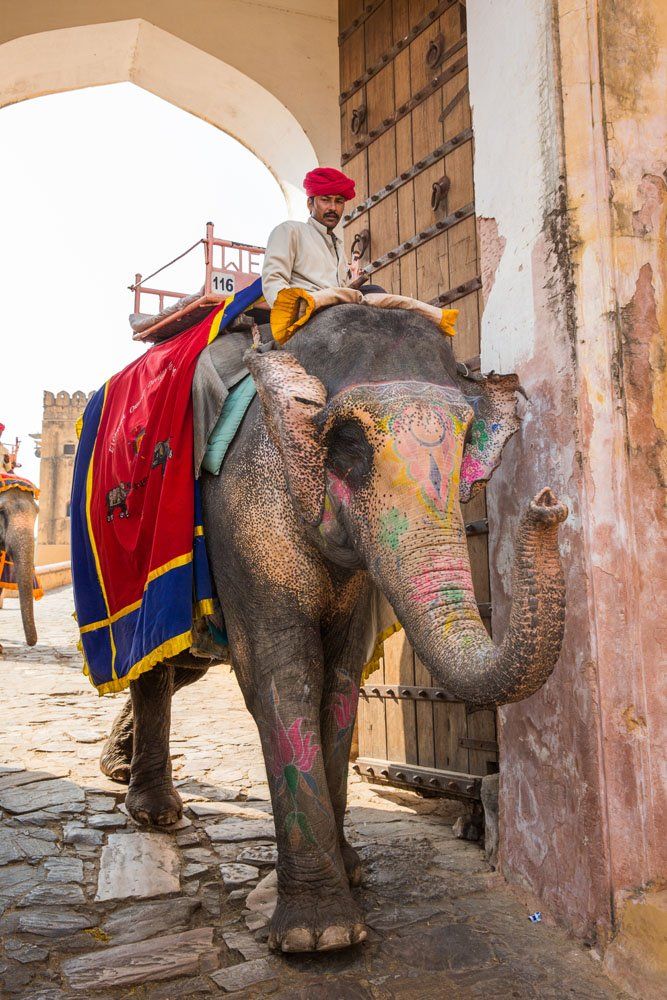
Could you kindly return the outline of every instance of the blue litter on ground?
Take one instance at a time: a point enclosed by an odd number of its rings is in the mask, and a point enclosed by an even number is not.
[[[529,915],[529,920],[534,923],[541,922],[542,916],[540,911],[537,911]]]

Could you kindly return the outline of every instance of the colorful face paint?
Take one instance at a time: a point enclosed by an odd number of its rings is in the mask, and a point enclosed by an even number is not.
[[[407,531],[409,524],[407,516],[396,507],[392,507],[387,513],[382,515],[380,519],[380,534],[379,539],[380,543],[386,545],[391,549],[396,551],[399,545],[401,536]]]
[[[371,475],[363,481],[363,488],[353,487],[329,473],[327,488],[334,508],[351,509],[351,518],[362,517],[372,526],[378,545],[399,559],[404,538],[409,533],[431,523],[435,529],[462,530],[459,503],[459,479],[465,432],[474,411],[456,388],[413,382],[358,386],[344,392],[332,402],[332,420],[353,420],[361,426],[374,457]],[[481,435],[485,428],[479,427],[476,432]]]
[[[485,470],[480,461],[468,454],[466,454],[463,459],[461,464],[460,477],[463,482],[470,484],[483,478],[485,474]]]

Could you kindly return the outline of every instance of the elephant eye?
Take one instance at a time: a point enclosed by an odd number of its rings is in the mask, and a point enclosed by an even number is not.
[[[469,420],[466,431],[464,439],[464,449],[468,445],[471,440],[474,420],[474,416],[473,418]]]
[[[326,464],[338,477],[342,479],[352,487],[358,487],[362,485],[372,470],[373,462],[373,450],[360,423],[355,420],[348,420],[332,427],[326,437],[327,457]]]

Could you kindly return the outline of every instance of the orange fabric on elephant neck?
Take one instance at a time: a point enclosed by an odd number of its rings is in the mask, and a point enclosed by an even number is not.
[[[16,475],[12,473],[8,473],[0,472],[0,493],[10,489],[18,489],[32,494],[37,500],[40,492],[37,486],[27,479]]]

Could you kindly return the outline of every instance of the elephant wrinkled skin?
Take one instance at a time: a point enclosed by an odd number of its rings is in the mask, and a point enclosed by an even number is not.
[[[18,488],[11,488],[0,493],[0,550],[5,550],[14,564],[23,627],[26,641],[29,646],[34,646],[38,640],[34,619],[33,584],[34,566],[34,528],[38,507],[31,493]]]
[[[425,318],[396,310],[340,305],[320,313],[289,342],[289,350],[250,353],[247,360],[259,391],[218,477],[203,476],[203,502],[209,556],[228,631],[232,660],[247,705],[258,725],[271,789],[278,846],[278,903],[271,922],[270,945],[285,952],[336,949],[363,940],[367,931],[349,888],[360,880],[360,862],[343,834],[348,757],[366,648],[369,605],[373,588],[378,586],[392,605],[418,655],[444,688],[468,704],[497,705],[528,697],[547,680],[559,655],[564,615],[564,587],[556,534],[568,511],[546,488],[528,504],[518,531],[511,621],[501,645],[493,645],[480,620],[474,595],[460,503],[480,489],[498,463],[503,444],[516,429],[516,376],[496,376],[476,382],[458,376],[450,340]],[[170,700],[181,666],[166,665],[132,682],[132,701],[103,752],[117,770],[132,754],[128,808],[136,818],[164,824],[179,817],[182,808],[171,781],[168,739]]]

